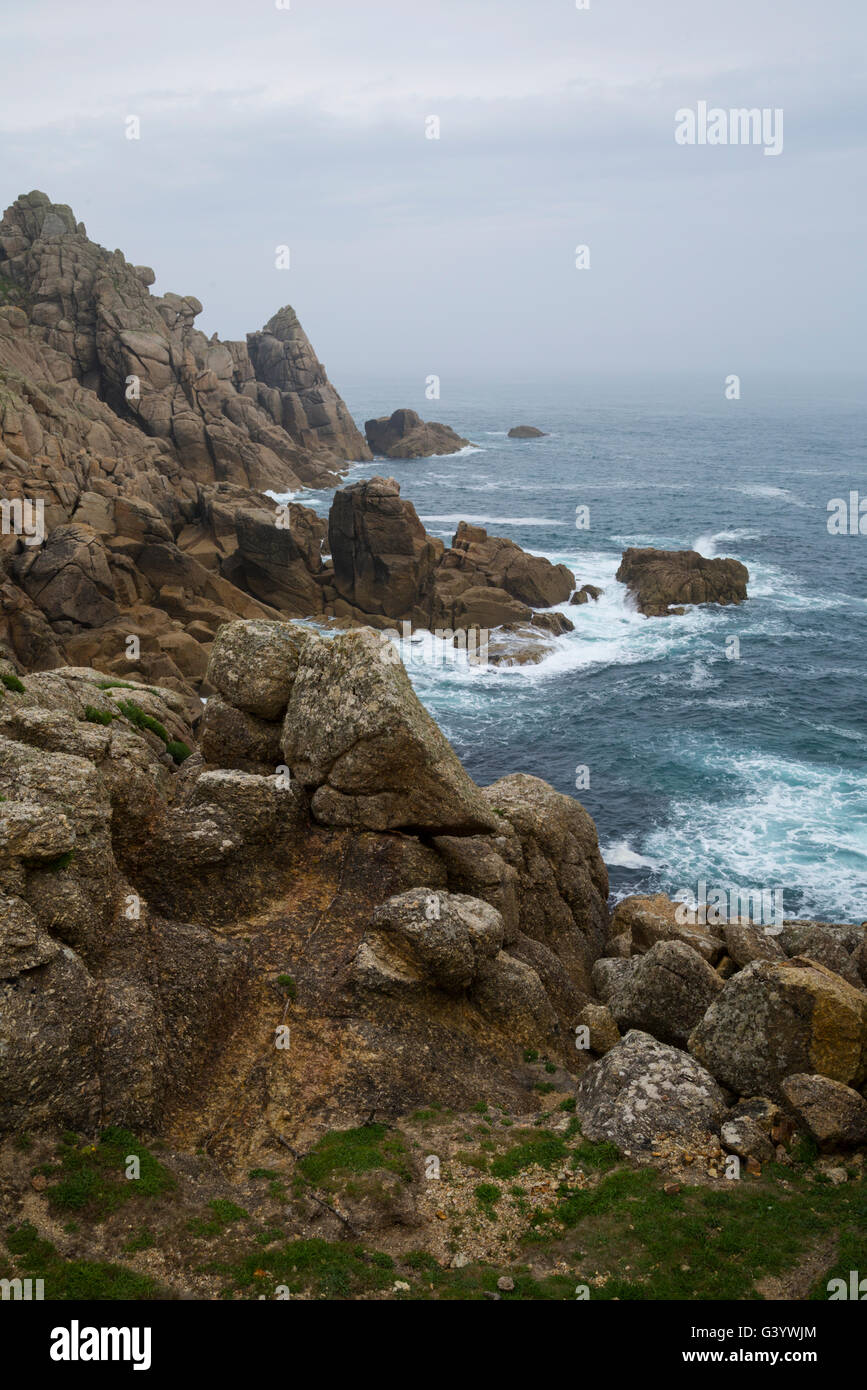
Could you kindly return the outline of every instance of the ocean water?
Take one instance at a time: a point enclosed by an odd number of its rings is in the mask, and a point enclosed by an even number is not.
[[[457,455],[353,467],[347,480],[379,473],[396,478],[431,533],[449,541],[462,518],[572,568],[578,585],[589,582],[605,589],[599,603],[562,608],[576,624],[540,665],[479,670],[433,658],[408,664],[414,686],[475,780],[484,785],[512,771],[531,772],[581,800],[596,822],[614,897],[655,890],[689,898],[699,885],[782,890],[785,915],[858,922],[867,917],[867,728],[864,687],[867,646],[867,536],[831,536],[827,530],[828,501],[867,487],[864,446],[867,412],[861,383],[836,379],[743,380],[741,401],[726,402],[720,379],[576,377],[533,381],[450,380],[439,401],[427,401],[419,380],[338,380],[358,423],[404,404],[453,426],[475,446]],[[681,617],[646,619],[633,610],[615,575],[624,547],[698,548],[705,556],[734,555],[750,570],[749,601],[740,607],[692,609]],[[527,443],[506,438],[509,426],[530,423],[550,433]],[[330,493],[300,493],[297,498],[326,512]],[[590,529],[574,526],[577,506],[590,507]],[[576,769],[589,769],[589,786],[576,790]],[[739,638],[739,659],[726,656],[729,637]]]

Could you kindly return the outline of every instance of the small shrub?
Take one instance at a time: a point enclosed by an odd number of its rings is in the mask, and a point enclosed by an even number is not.
[[[17,675],[9,673],[0,673],[0,680],[6,689],[17,693],[21,693],[25,691],[25,687]]]
[[[118,717],[111,712],[100,710],[91,705],[87,705],[85,709],[85,719],[89,722],[96,723],[105,726],[110,725],[113,719]]]

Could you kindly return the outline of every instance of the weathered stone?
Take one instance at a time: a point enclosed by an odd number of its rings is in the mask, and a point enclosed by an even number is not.
[[[689,1049],[720,1082],[741,1095],[763,1094],[779,1099],[783,1079],[794,1073],[818,1073],[847,1085],[859,1085],[867,1074],[867,998],[838,976],[803,957],[784,963],[756,960],[730,979],[689,1038]]]
[[[636,1028],[669,1043],[685,1044],[690,1033],[723,987],[723,983],[710,965],[696,952],[681,941],[660,941],[639,958],[635,968],[607,1001],[612,1014],[620,1029]]]
[[[400,828],[450,834],[470,834],[497,829],[497,819],[481,793],[462,768],[452,748],[418,700],[391,643],[367,629],[324,640],[311,638],[303,650],[285,719],[281,745],[286,762],[310,793],[313,813],[320,823],[381,830]]]
[[[451,992],[467,989],[478,975],[483,962],[495,958],[503,943],[503,923],[499,913],[486,902],[460,894],[424,889],[414,889],[386,901],[374,914],[372,928],[365,935],[358,975],[368,983],[383,988],[429,985]]]
[[[726,605],[746,601],[749,575],[746,567],[736,560],[719,558],[708,559],[695,551],[664,551],[651,548],[629,548],[624,553],[615,579],[627,585],[635,599],[640,612],[647,616],[666,616],[682,612],[683,608],[672,605],[716,603]]]
[[[306,631],[288,623],[256,621],[235,621],[218,628],[207,669],[207,680],[230,704],[258,718],[275,720],[283,716],[290,698],[301,652],[308,638]]]
[[[729,923],[724,927],[726,946],[729,956],[739,967],[743,967],[755,960],[785,960],[785,954],[776,937],[745,923]]]
[[[606,1053],[620,1041],[621,1037],[618,1027],[608,1007],[591,1002],[584,1006],[578,1016],[578,1024],[587,1027],[590,1050],[600,1055]]]
[[[578,1090],[576,1111],[585,1136],[593,1141],[607,1140],[628,1151],[641,1155],[652,1149],[658,1138],[669,1135],[686,1142],[695,1142],[718,1130],[726,1109],[724,1095],[714,1079],[691,1056],[634,1029],[625,1038],[584,1072]]]
[[[745,1160],[753,1159],[760,1163],[772,1161],[775,1155],[775,1146],[757,1121],[748,1116],[744,1115],[726,1120],[721,1126],[720,1137],[723,1148]]]
[[[794,1074],[786,1077],[781,1084],[782,1095],[818,1143],[826,1148],[855,1147],[867,1142],[867,1101],[855,1090],[824,1075]]]

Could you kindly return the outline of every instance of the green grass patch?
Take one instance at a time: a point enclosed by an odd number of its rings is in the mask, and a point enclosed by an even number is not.
[[[43,1278],[45,1299],[65,1301],[94,1300],[102,1301],[129,1300],[141,1301],[165,1298],[167,1292],[150,1277],[107,1262],[64,1259],[50,1242],[40,1238],[33,1224],[24,1223],[17,1227],[8,1229],[5,1236],[6,1245],[15,1262],[15,1277]]]
[[[373,1124],[352,1129],[331,1132],[323,1136],[309,1153],[302,1158],[297,1166],[307,1180],[317,1186],[327,1185],[347,1176],[360,1174],[377,1169],[385,1169],[396,1173],[408,1182],[412,1178],[403,1137],[383,1124]]]
[[[814,1285],[813,1297],[826,1298],[827,1278],[867,1265],[867,1194],[862,1183],[828,1188],[809,1181],[804,1174],[788,1168],[758,1181],[733,1181],[724,1188],[687,1187],[668,1197],[663,1190],[663,1177],[653,1169],[620,1169],[607,1175],[595,1188],[578,1190],[562,1187],[551,1207],[533,1215],[527,1238],[533,1242],[555,1240],[560,1252],[569,1241],[574,1247],[572,1258],[586,1270],[611,1274],[605,1284],[591,1289],[591,1298],[661,1300],[759,1299],[756,1282],[765,1276],[779,1276],[794,1268],[818,1243],[832,1235],[839,1241],[836,1263]]]
[[[129,1201],[153,1199],[173,1190],[177,1186],[174,1177],[129,1131],[115,1126],[103,1131],[97,1144],[80,1144],[78,1136],[64,1136],[56,1163],[49,1171],[50,1182],[45,1195],[54,1211],[80,1211],[88,1220],[99,1221]],[[136,1179],[126,1177],[127,1157],[134,1154],[140,1160],[140,1176]]]
[[[278,1286],[285,1285],[292,1294],[307,1292],[330,1298],[351,1298],[367,1292],[390,1287],[394,1280],[394,1262],[388,1254],[365,1249],[362,1245],[313,1239],[298,1239],[266,1252],[260,1250],[235,1263],[214,1263],[208,1269],[227,1278],[221,1295],[226,1299],[237,1295],[256,1299],[262,1294],[274,1298]]]
[[[586,1139],[572,1150],[572,1167],[591,1168],[601,1171],[607,1171],[614,1167],[620,1160],[620,1155],[616,1145],[608,1141],[593,1142]]]
[[[85,719],[89,722],[107,726],[111,724],[113,720],[120,716],[110,711],[105,711],[88,704],[85,708]]]
[[[565,1141],[547,1129],[516,1131],[519,1136],[518,1142],[492,1160],[490,1167],[491,1174],[495,1177],[505,1179],[513,1177],[523,1170],[535,1164],[545,1168],[549,1168],[566,1159],[568,1152]]]
[[[26,687],[17,675],[10,673],[0,673],[0,681],[7,690],[17,693],[23,693]]]
[[[474,1195],[478,1204],[489,1220],[494,1221],[496,1217],[495,1207],[501,1196],[501,1190],[496,1184],[488,1182],[479,1184],[474,1188]]]
[[[205,1238],[211,1238],[221,1234],[226,1227],[237,1222],[249,1219],[249,1213],[243,1208],[228,1199],[213,1199],[208,1205],[211,1216],[191,1218],[187,1223],[187,1228],[192,1234]]]

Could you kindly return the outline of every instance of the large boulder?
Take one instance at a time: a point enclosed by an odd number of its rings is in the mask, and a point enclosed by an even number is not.
[[[462,766],[447,740],[418,700],[392,643],[367,628],[325,639],[311,637],[302,652],[285,719],[281,744],[286,763],[311,795],[312,814],[323,824],[376,830],[399,829],[450,834],[471,834],[497,830],[497,817]]]
[[[211,651],[207,673],[208,682],[233,706],[260,719],[275,720],[284,714],[289,701],[301,651],[308,638],[308,632],[289,623],[239,620],[220,626]]]
[[[864,984],[852,954],[864,936],[862,928],[833,926],[820,923],[805,923],[797,927],[793,924],[785,925],[780,938],[783,951],[791,955],[803,956],[822,964],[857,988],[863,988]]]
[[[732,558],[707,558],[695,551],[664,551],[650,547],[626,549],[615,578],[628,586],[640,612],[647,616],[666,616],[684,611],[682,605],[714,603],[724,605],[737,604],[746,600],[749,575],[745,566]]]
[[[365,421],[365,432],[368,444],[375,455],[380,455],[394,460],[409,459],[455,453],[470,443],[445,424],[433,422],[424,422],[416,412],[410,409],[398,409],[390,415]]]
[[[370,929],[362,942],[356,964],[356,977],[370,986],[388,991],[424,986],[455,992],[467,989],[478,976],[484,962],[494,960],[503,945],[503,922],[499,913],[487,902],[461,894],[419,888],[393,897],[375,911]]]
[[[639,958],[636,966],[607,1003],[620,1030],[634,1028],[649,1033],[665,1042],[684,1046],[689,1035],[723,987],[723,982],[712,966],[690,947],[681,941],[660,941]]]
[[[821,1074],[846,1085],[859,1086],[867,1075],[867,997],[818,963],[799,957],[784,963],[756,960],[731,977],[689,1038],[689,1050],[720,1082],[741,1096],[765,1095],[780,1099],[784,1078],[795,1073]]]
[[[781,1085],[782,1095],[795,1114],[822,1147],[854,1147],[867,1142],[867,1101],[854,1089],[822,1075],[794,1074],[785,1078]]]
[[[612,919],[612,934],[617,938],[625,935],[629,938],[631,952],[642,955],[659,942],[673,940],[683,941],[711,963],[716,963],[723,951],[723,941],[704,925],[695,921],[695,912],[686,912],[682,903],[671,900],[663,894],[649,896],[637,895],[624,898],[617,904]]]
[[[718,1131],[726,1109],[725,1096],[714,1078],[686,1053],[665,1044],[640,1031],[633,1030],[584,1072],[578,1089],[576,1110],[584,1135],[593,1141],[612,1141],[619,1149],[640,1153],[652,1150],[660,1138],[671,1137],[685,1143],[695,1143]]]
[[[483,794],[502,836],[500,853],[517,872],[516,888],[521,931],[554,951],[577,986],[590,994],[592,968],[603,947],[609,931],[608,876],[599,848],[595,825],[584,807],[575,799],[558,792],[546,782],[526,774],[513,774],[490,785]]]

